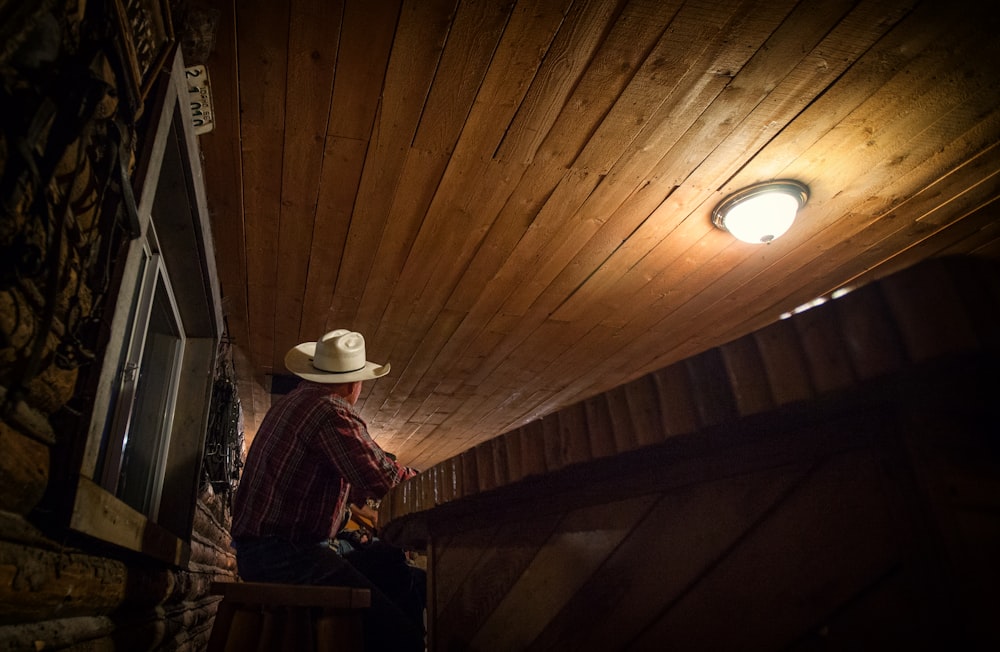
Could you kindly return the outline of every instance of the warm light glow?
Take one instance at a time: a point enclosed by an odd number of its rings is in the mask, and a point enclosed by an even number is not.
[[[768,243],[784,234],[791,226],[798,210],[805,202],[809,192],[804,185],[794,181],[777,181],[749,187],[731,196],[721,203],[713,212],[713,222],[740,240],[749,243]]]
[[[771,192],[753,197],[733,207],[724,217],[724,225],[733,236],[742,241],[750,243],[768,242],[784,234],[793,223],[799,204],[792,196],[779,192]]]

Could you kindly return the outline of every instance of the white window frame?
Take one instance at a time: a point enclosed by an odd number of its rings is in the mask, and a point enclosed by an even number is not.
[[[197,139],[188,118],[187,84],[179,48],[169,67],[161,101],[147,109],[152,130],[139,161],[137,199],[139,237],[131,241],[122,268],[122,279],[113,310],[107,349],[104,356],[68,521],[69,530],[182,567],[189,561],[191,531],[208,421],[216,359],[223,328],[220,293]],[[168,399],[149,503],[138,510],[116,496],[119,459],[103,464],[109,449],[122,445],[121,431],[133,418],[138,388],[122,375],[141,368],[144,343],[158,283],[163,282],[170,309],[183,339],[169,373]]]
[[[160,370],[166,375],[163,419],[155,435],[155,451],[152,467],[153,477],[141,506],[132,505],[154,520],[158,517],[163,484],[167,451],[169,447],[171,432],[186,338],[169,273],[161,256],[155,235],[155,217],[149,224],[146,238],[141,247],[142,270],[136,287],[138,298],[131,323],[132,331],[127,341],[123,367],[118,374],[118,392],[108,433],[107,447],[102,456],[101,486],[106,490],[117,495],[119,490],[118,483],[123,463],[123,454],[129,438],[133,435],[139,372],[142,366],[154,300],[161,283],[164,289],[170,314],[179,331],[177,349],[172,356],[172,368]],[[154,433],[141,433],[152,437]]]

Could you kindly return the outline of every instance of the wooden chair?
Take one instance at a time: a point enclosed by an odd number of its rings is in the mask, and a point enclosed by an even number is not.
[[[208,645],[208,652],[333,652],[337,650],[363,650],[362,616],[371,603],[370,590],[335,586],[312,586],[241,582],[216,582],[211,585],[210,593],[224,596],[219,604]]]

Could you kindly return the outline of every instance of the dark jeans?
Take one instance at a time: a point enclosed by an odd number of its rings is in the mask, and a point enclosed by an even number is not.
[[[330,547],[329,542],[310,544],[299,544],[277,539],[257,539],[255,540],[234,542],[240,577],[246,581],[297,584],[348,586],[371,589],[371,607],[365,610],[364,621],[365,650],[369,652],[404,652],[425,650],[422,618],[423,600],[420,600],[420,616],[410,601],[397,605],[384,591]],[[421,570],[407,566],[404,571],[417,582],[411,588],[426,590],[426,579]],[[392,579],[394,583],[406,582],[397,578]]]

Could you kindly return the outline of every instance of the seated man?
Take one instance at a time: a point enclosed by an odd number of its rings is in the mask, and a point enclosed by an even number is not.
[[[366,360],[364,340],[360,334],[341,329],[328,332],[320,341],[303,343],[291,349],[285,357],[286,368],[305,380],[268,411],[251,445],[234,500],[232,534],[240,576],[246,581],[353,586],[372,590],[372,605],[365,615],[366,650],[424,650],[422,602],[418,614],[411,604],[398,605],[331,547],[349,503],[364,505],[368,499],[379,499],[391,488],[417,472],[398,464],[371,439],[364,420],[352,409],[360,395],[363,381],[380,377],[389,372],[389,365],[380,366]],[[419,569],[405,568],[409,579]]]

